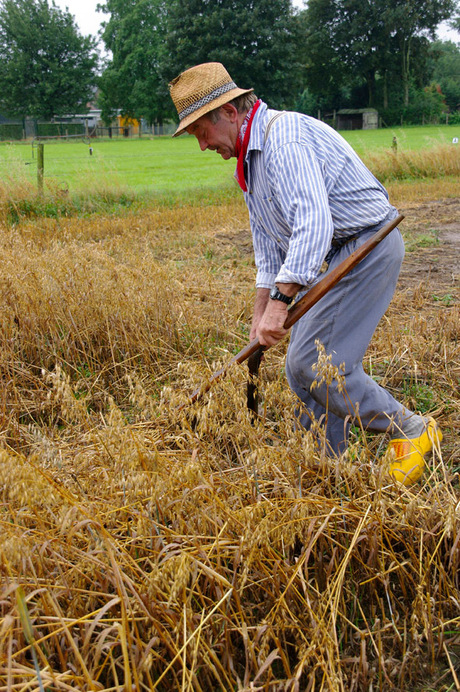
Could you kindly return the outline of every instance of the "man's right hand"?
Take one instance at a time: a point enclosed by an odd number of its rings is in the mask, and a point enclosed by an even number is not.
[[[254,340],[257,336],[257,330],[260,322],[264,314],[266,308],[269,301],[269,297],[270,289],[262,288],[258,288],[256,291],[256,299],[255,299],[253,316],[250,333],[250,341]]]
[[[273,300],[269,300],[263,315],[257,327],[256,334],[261,345],[266,346],[272,346],[277,343],[287,334],[288,330],[284,328],[284,324],[287,318],[288,311],[288,307],[284,302]]]
[[[287,305],[281,301],[273,300],[269,299],[270,289],[258,288],[256,294],[256,298],[254,306],[254,314],[250,334],[251,341],[258,337],[261,345],[268,346],[274,345],[287,334],[287,330],[283,328],[288,312]],[[284,295],[295,296],[302,286],[297,284],[279,284]]]

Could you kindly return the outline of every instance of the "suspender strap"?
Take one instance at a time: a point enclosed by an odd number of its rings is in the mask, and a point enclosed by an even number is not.
[[[277,113],[269,120],[269,121],[266,128],[264,138],[264,143],[266,142],[271,128],[273,124],[275,121],[286,113],[286,111],[281,111]]]

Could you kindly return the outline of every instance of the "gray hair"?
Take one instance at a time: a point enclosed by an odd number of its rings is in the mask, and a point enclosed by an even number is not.
[[[253,92],[242,95],[228,102],[229,104],[234,106],[237,109],[238,113],[241,113],[249,111],[259,98]],[[219,107],[213,110],[206,114],[206,117],[210,119],[213,124],[214,124],[220,120],[220,108],[223,106],[219,106]]]

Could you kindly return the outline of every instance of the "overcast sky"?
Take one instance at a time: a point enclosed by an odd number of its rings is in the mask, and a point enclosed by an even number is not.
[[[110,15],[95,11],[100,0],[54,0],[56,5],[62,9],[68,8],[69,12],[74,16],[82,34],[85,35],[91,34],[96,36],[101,22],[108,19]]]
[[[96,6],[102,0],[55,0],[56,5],[64,10],[67,7],[70,13],[74,16],[82,34],[84,35],[91,34],[96,36],[101,22],[108,19],[109,15],[96,11]],[[460,34],[450,29],[443,24],[438,32],[440,38],[447,40],[460,41]],[[294,5],[301,7],[304,5],[303,0],[294,0]]]

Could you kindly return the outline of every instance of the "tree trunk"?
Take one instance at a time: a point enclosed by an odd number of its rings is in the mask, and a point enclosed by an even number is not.
[[[384,73],[383,94],[383,105],[384,109],[388,109],[388,70],[385,70]]]
[[[374,103],[375,71],[369,71],[366,76],[367,85],[368,91],[368,107],[373,107]]]
[[[402,69],[403,97],[403,103],[406,108],[409,104],[409,93],[410,71],[410,60],[411,40],[410,38],[406,39],[404,37],[401,47]]]

